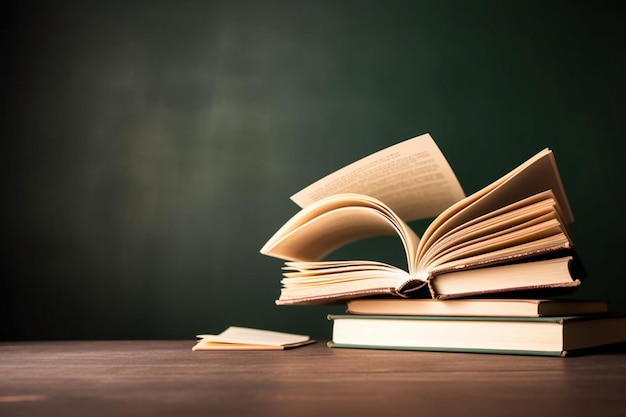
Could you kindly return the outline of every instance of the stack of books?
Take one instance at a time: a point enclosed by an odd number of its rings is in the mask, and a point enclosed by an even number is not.
[[[445,350],[564,355],[594,347],[626,341],[626,317],[610,315],[603,301],[559,301],[553,296],[577,289],[586,275],[573,244],[568,225],[574,220],[552,150],[543,149],[514,169],[473,194],[466,196],[452,169],[430,135],[424,134],[369,155],[317,181],[290,198],[302,208],[278,230],[261,249],[261,253],[285,260],[279,305],[313,304],[347,302],[347,314],[331,316],[333,327],[331,346],[346,347]],[[407,268],[403,268],[378,261],[329,259],[334,251],[350,243],[381,235],[396,235],[404,247]],[[420,236],[408,225],[412,221],[431,218],[431,222]]]
[[[605,301],[553,299],[485,299],[450,300],[355,299],[348,302],[348,314],[328,316],[333,322],[333,336],[329,346],[336,347],[495,353],[554,356],[562,356],[585,353],[601,347],[626,341],[626,317],[608,314]]]

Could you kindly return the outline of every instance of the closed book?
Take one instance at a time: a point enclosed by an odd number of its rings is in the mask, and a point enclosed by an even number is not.
[[[518,317],[564,316],[607,313],[608,309],[607,302],[602,300],[550,299],[461,299],[445,300],[423,299],[381,298],[374,297],[348,300],[346,304],[348,313],[353,314],[378,315],[427,316],[483,316]]]
[[[618,343],[626,342],[626,315],[606,315],[525,318],[422,316],[329,315],[328,319],[333,321],[332,339],[329,343],[330,347],[351,348],[413,350],[511,354],[528,355],[563,356],[585,352],[591,349]]]

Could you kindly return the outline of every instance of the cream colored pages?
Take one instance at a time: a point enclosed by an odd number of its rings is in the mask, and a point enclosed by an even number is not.
[[[198,335],[200,339],[191,350],[281,350],[286,348],[300,346],[306,344],[313,343],[309,336],[251,328],[232,326],[216,336],[208,334]]]
[[[302,225],[275,243],[267,253],[272,256],[287,260],[298,261],[313,261],[320,260],[336,249],[348,243],[370,237],[392,234],[398,230],[393,223],[379,212],[373,209],[365,207],[344,207],[322,214]],[[407,252],[407,258],[412,257],[411,252]],[[401,237],[406,248],[405,239]],[[413,244],[414,250],[418,244]]]
[[[557,219],[561,218],[559,209],[551,191],[546,191],[497,210],[493,211],[456,227],[440,237],[420,258],[418,267],[423,267],[430,264],[437,257],[454,249],[459,245],[464,245],[469,241],[512,230],[511,227],[525,227],[529,221],[539,221],[543,215]]]
[[[506,271],[507,283],[511,288],[532,288],[528,284],[528,277],[533,276],[533,286],[548,286],[563,284],[562,277],[569,274],[569,265],[573,260],[573,256],[560,257],[560,258],[540,260],[533,262],[512,264],[503,266],[494,266],[489,268],[475,269],[470,269],[463,272],[465,277],[470,279],[457,279],[453,273],[440,274],[430,284],[436,293],[441,296],[452,293],[481,294],[501,289],[502,271]],[[570,285],[575,286],[579,284],[579,280],[573,280]]]
[[[418,247],[418,259],[444,234],[462,224],[499,208],[547,190],[552,190],[556,198],[557,204],[563,216],[564,225],[573,221],[573,215],[559,175],[553,153],[548,149],[544,149],[509,173],[446,210],[436,219],[432,222],[424,233]]]
[[[387,205],[401,218],[405,221],[434,217],[465,196],[459,182],[447,161],[429,133],[404,141],[363,158],[321,179],[293,195],[291,199],[301,207],[305,207],[328,196],[343,193],[354,193],[367,195],[377,198]]]
[[[294,216],[270,238],[261,250],[263,254],[293,261],[317,261],[334,250],[348,243],[368,237],[390,234],[398,234],[404,246],[408,264],[414,265],[419,238],[410,227],[384,204],[366,195],[348,194],[340,194],[327,197],[308,206]]]

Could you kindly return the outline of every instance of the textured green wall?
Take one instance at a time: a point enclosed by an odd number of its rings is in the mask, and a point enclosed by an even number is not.
[[[623,268],[625,220],[620,204],[624,174],[626,39],[624,2],[614,1],[263,1],[188,1],[134,2],[113,0],[104,2],[22,2],[3,13],[2,108],[2,275],[0,287],[1,338],[8,339],[147,338],[192,338],[199,332],[217,332],[232,324],[298,332],[326,339],[331,334],[326,314],[342,307],[277,307],[281,261],[259,255],[259,248],[297,208],[287,197],[314,180],[358,158],[409,137],[429,131],[442,148],[468,194],[487,184],[542,148],[553,148],[577,219],[572,234],[591,276],[576,295],[609,298],[613,308],[626,308]],[[357,248],[347,248],[342,255],[360,257]]]

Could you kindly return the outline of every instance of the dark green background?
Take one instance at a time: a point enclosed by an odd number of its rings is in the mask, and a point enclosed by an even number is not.
[[[376,150],[429,131],[443,150],[468,194],[487,184],[546,146],[554,149],[576,218],[572,235],[590,275],[576,296],[607,298],[616,310],[626,307],[623,189],[625,169],[626,30],[624,2],[588,1],[185,1],[19,2],[3,12],[2,87],[2,275],[0,289],[2,339],[189,338],[200,332],[219,332],[231,324],[305,333],[321,339],[331,335],[326,315],[343,307],[276,307],[282,261],[260,255],[259,248],[297,209],[288,196],[320,177]],[[394,242],[384,241],[379,254],[392,257]],[[350,247],[341,256],[362,257],[361,248]]]

